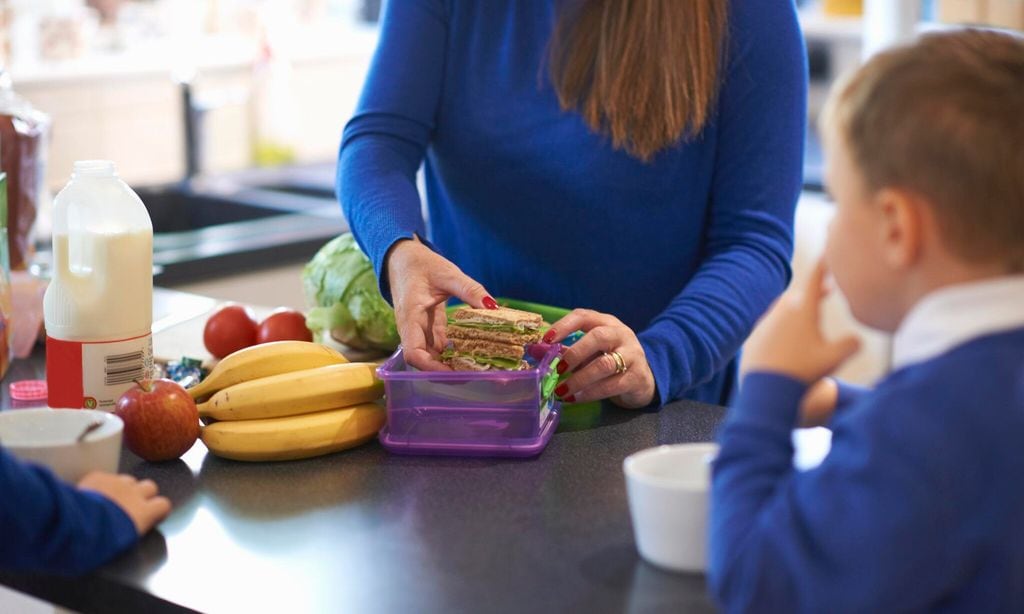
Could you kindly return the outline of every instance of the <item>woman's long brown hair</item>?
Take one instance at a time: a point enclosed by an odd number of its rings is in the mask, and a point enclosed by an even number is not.
[[[613,146],[647,162],[658,152],[701,132],[710,117],[718,94],[727,27],[727,0],[568,0],[561,12],[551,40],[550,59],[552,81],[563,109],[578,110],[591,130],[609,135]]]

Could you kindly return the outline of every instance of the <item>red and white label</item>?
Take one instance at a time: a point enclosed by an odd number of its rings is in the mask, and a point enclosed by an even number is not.
[[[98,343],[67,341],[47,337],[46,359],[47,363],[48,406],[58,408],[82,408],[112,411],[119,397],[133,385],[136,380],[151,377],[153,364],[152,347],[152,336],[149,334],[129,339]]]

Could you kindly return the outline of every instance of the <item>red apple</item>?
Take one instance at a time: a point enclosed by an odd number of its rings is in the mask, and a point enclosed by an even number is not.
[[[130,451],[148,461],[159,461],[177,459],[192,447],[200,433],[198,410],[194,401],[184,388],[170,379],[140,380],[120,397],[116,405],[115,413],[124,423],[124,442]]]

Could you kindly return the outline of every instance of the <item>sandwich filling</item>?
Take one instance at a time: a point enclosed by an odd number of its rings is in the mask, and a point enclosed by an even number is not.
[[[538,314],[506,308],[491,310],[464,307],[454,311],[448,321],[447,336],[451,345],[442,355],[442,361],[455,370],[519,370],[529,368],[524,359],[524,345],[541,341],[543,320]]]

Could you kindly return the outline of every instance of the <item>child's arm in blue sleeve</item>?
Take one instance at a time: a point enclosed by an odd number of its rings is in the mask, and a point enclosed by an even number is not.
[[[866,394],[870,392],[870,388],[860,386],[848,383],[838,379],[833,378],[837,386],[837,393],[836,414],[841,413],[865,397]]]
[[[133,522],[116,504],[99,494],[80,490],[57,479],[49,470],[19,461],[0,448],[0,568],[16,571],[38,571],[62,574],[81,574],[110,560],[117,554],[136,543],[138,536]]]
[[[949,552],[956,542],[956,505],[936,505],[938,492],[942,501],[959,501],[974,495],[965,477],[973,470],[960,444],[920,416],[907,416],[901,421],[884,409],[899,406],[902,413],[914,400],[876,393],[854,420],[844,420],[835,433],[831,452],[818,468],[800,474],[793,469],[790,433],[806,386],[782,375],[754,373],[747,377],[720,437],[721,450],[714,466],[710,528],[709,581],[714,595],[726,611],[851,612],[921,610],[938,598],[954,574],[963,573]],[[914,420],[915,429],[907,429],[908,420]]]

